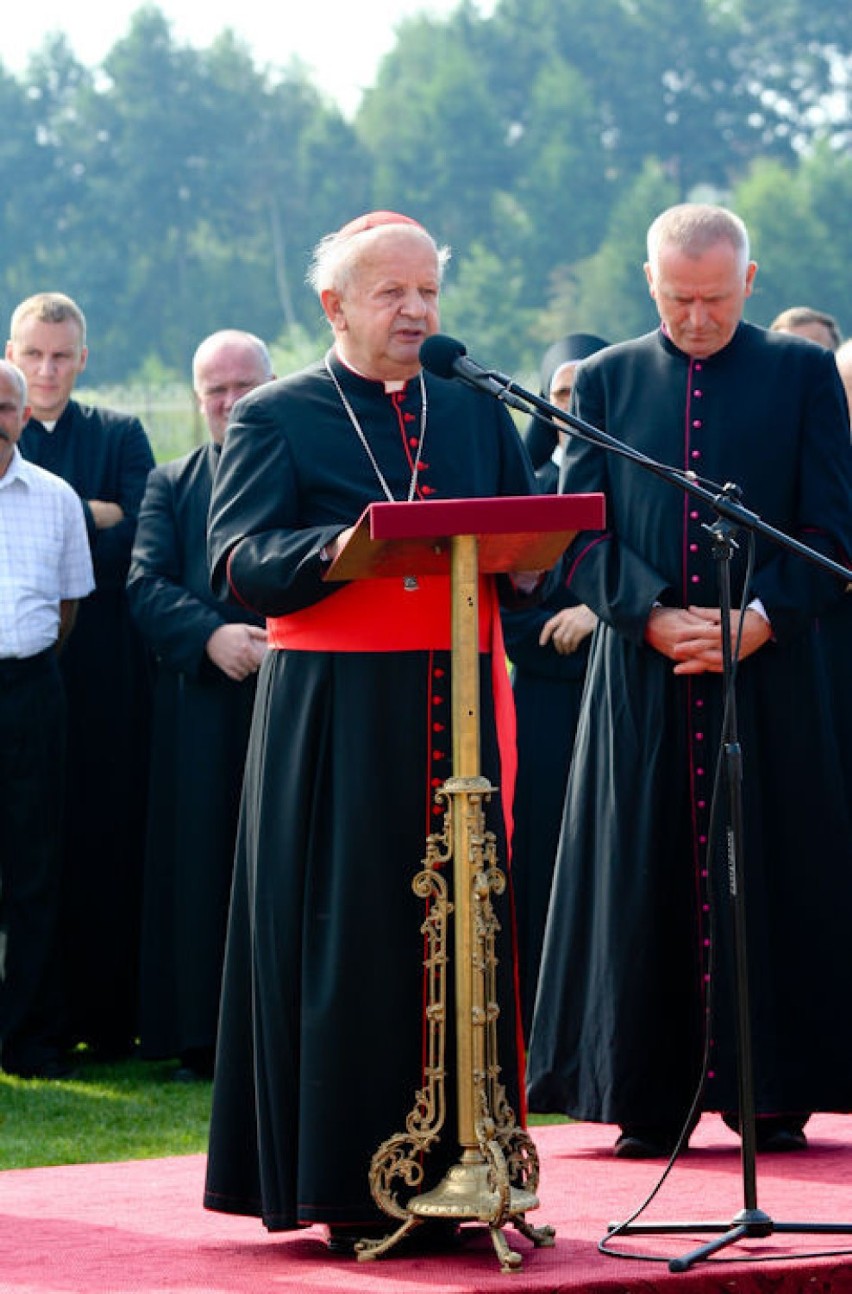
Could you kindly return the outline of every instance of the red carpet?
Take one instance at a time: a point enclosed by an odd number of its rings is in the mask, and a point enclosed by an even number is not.
[[[557,1227],[556,1247],[536,1250],[510,1227],[506,1235],[525,1260],[519,1273],[502,1274],[486,1231],[467,1227],[468,1243],[450,1257],[388,1257],[369,1264],[327,1255],[321,1228],[269,1236],[258,1221],[206,1213],[200,1205],[204,1170],[203,1156],[99,1165],[0,1171],[0,1291],[4,1294],[243,1294],[276,1294],[280,1291],[401,1294],[487,1294],[583,1290],[598,1294],[647,1294],[659,1290],[712,1294],[831,1294],[852,1292],[852,1251],[852,1235],[776,1234],[764,1240],[748,1239],[682,1274],[670,1274],[666,1263],[604,1256],[596,1248],[610,1221],[626,1218],[651,1189],[661,1170],[659,1163],[614,1161],[610,1152],[614,1130],[586,1125],[560,1125],[532,1129],[542,1159],[541,1206],[528,1220]],[[827,1222],[852,1226],[852,1116],[818,1115],[809,1124],[809,1153],[757,1158],[758,1205],[778,1224]],[[744,1204],[738,1142],[716,1116],[704,1116],[688,1154],[678,1163],[644,1218],[648,1221],[730,1222]],[[694,1235],[624,1237],[619,1245],[635,1254],[673,1256],[685,1254],[711,1237]],[[807,1257],[815,1250],[836,1256]]]

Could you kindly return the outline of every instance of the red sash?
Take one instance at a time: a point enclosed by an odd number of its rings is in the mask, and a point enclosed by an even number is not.
[[[451,608],[447,576],[418,576],[413,585],[399,578],[365,579],[348,583],[318,603],[297,612],[267,620],[268,646],[274,649],[344,652],[379,652],[451,649]],[[507,669],[495,582],[490,577],[479,578],[479,651],[492,654],[492,680],[500,761],[502,802],[508,842],[511,842],[513,797],[516,769],[515,710]]]

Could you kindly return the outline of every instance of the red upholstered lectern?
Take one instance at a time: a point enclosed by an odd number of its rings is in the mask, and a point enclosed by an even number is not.
[[[579,531],[602,529],[606,520],[603,494],[481,498],[371,504],[362,515],[351,538],[331,568],[328,579],[339,580],[413,574],[449,574],[451,562],[451,541],[456,537],[475,537],[479,552],[478,567],[481,574],[550,568]]]
[[[423,869],[412,882],[415,892],[427,902],[425,966],[429,988],[426,1010],[428,1043],[424,1088],[418,1091],[404,1131],[391,1136],[375,1151],[369,1171],[372,1195],[380,1208],[400,1223],[387,1238],[359,1241],[357,1255],[363,1261],[385,1254],[410,1231],[430,1218],[487,1223],[502,1269],[510,1272],[521,1265],[521,1255],[509,1246],[502,1229],[509,1222],[538,1247],[554,1244],[553,1228],[531,1226],[524,1215],[538,1206],[539,1160],[532,1138],[517,1123],[500,1079],[496,1024],[500,1011],[496,983],[498,921],[491,901],[507,884],[497,862],[495,833],[486,830],[483,806],[496,789],[481,775],[479,711],[479,576],[551,568],[578,531],[604,528],[604,498],[599,495],[484,498],[371,504],[326,576],[331,580],[399,578],[416,584],[418,577],[448,575],[451,618],[453,773],[435,796],[445,806],[443,829],[427,837]],[[435,1189],[417,1193],[423,1178],[423,1157],[440,1137],[446,1119],[446,986],[450,917],[453,921],[458,1158]],[[451,900],[443,871],[452,860],[453,891]]]

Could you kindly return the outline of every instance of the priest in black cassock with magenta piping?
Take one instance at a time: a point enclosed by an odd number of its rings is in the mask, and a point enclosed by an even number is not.
[[[337,584],[322,578],[361,513],[372,502],[534,494],[532,467],[509,415],[498,402],[420,369],[419,346],[438,329],[438,299],[446,252],[411,218],[386,212],[361,217],[318,244],[310,275],[334,334],[333,349],[311,368],[250,393],[234,409],[211,499],[209,550],[214,586],[267,617],[270,651],[261,668],[247,760],[223,986],[205,1202],[210,1209],[260,1216],[271,1231],[326,1222],[336,1244],[373,1226],[390,1229],[371,1197],[368,1176],[372,1156],[383,1140],[402,1128],[423,1080],[424,1042],[423,910],[410,885],[423,862],[426,836],[442,824],[434,792],[450,774],[452,746],[447,581],[384,579]],[[496,608],[480,644],[482,772],[495,787],[510,784],[511,732],[498,733],[496,692],[505,695],[508,682]],[[504,1081],[515,1107],[521,1097],[509,911],[500,903],[500,1056]],[[428,1155],[426,1186],[434,1185],[458,1148],[448,1143]],[[500,795],[487,806],[501,861],[506,859]],[[450,1082],[448,1130],[454,1126],[454,1083]]]
[[[724,823],[710,828],[722,709],[719,585],[706,526],[716,519],[709,506],[635,464],[574,438],[566,450],[560,487],[568,492],[605,491],[608,530],[579,535],[568,553],[569,587],[599,614],[576,740],[543,954],[529,1057],[529,1107],[621,1126],[614,1152],[621,1157],[666,1157],[673,1149],[699,1087],[707,1021],[707,1066],[699,1105],[738,1124],[737,1039]],[[852,1110],[852,1041],[844,1021],[852,989],[847,920],[852,903],[852,837],[841,775],[833,753],[814,640],[814,616],[843,599],[843,581],[760,537],[745,610],[732,616],[743,632],[736,686],[743,769],[745,890],[758,1151],[806,1150],[804,1126],[810,1110]],[[600,352],[577,369],[573,411],[645,454],[713,483],[736,482],[746,505],[767,523],[848,565],[852,542],[852,457],[842,388],[832,354],[741,321],[756,271],[744,223],[722,208],[687,203],[664,212],[649,228],[646,276],[663,324],[658,331]],[[744,592],[748,536],[741,532],[730,570],[735,606]]]
[[[68,481],[82,500],[96,582],[95,591],[81,603],[74,631],[59,661],[68,700],[68,752],[60,938],[68,1012],[67,1042],[88,1044],[89,1058],[111,1060],[130,1054],[136,1035],[137,974],[151,700],[148,658],[143,641],[130,616],[125,587],[139,507],[154,457],[145,430],[137,417],[71,399],[73,387],[88,358],[86,319],[78,304],[64,294],[47,292],[26,299],[13,312],[7,354],[26,374],[33,414],[19,442],[24,457]]]

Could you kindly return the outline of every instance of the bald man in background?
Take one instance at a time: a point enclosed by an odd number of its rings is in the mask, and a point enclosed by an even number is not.
[[[175,1080],[187,1082],[212,1078],[225,933],[242,774],[258,669],[267,647],[263,620],[243,607],[215,597],[210,588],[207,554],[207,512],[231,409],[238,399],[274,377],[267,345],[250,333],[225,329],[205,338],[194,352],[192,385],[209,437],[208,443],[150,473],[142,506],[128,581],[131,611],[157,661],[145,870],[140,985],[140,1033],[142,1054],[147,1058],[179,1057]]]

